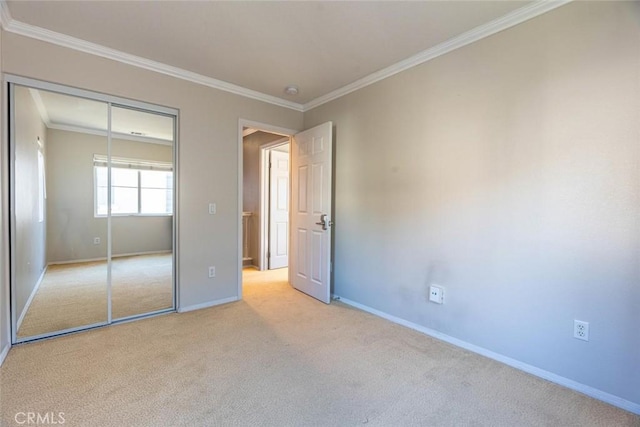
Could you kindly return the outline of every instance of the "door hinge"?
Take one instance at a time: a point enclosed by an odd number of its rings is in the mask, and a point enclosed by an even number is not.
[[[269,252],[267,252],[267,258],[270,258],[271,257],[271,253]]]

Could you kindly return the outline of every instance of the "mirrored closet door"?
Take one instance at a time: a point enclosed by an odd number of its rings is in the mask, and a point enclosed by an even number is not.
[[[176,114],[174,110],[10,76],[9,80],[10,108],[9,166],[10,176],[11,275],[13,342],[21,342],[108,324],[117,321],[175,310],[175,178]]]
[[[117,106],[112,106],[111,176],[111,229],[112,243],[111,283],[112,319],[122,319],[173,308],[172,252],[173,244],[173,149],[174,121],[173,117]],[[135,136],[131,135],[130,129],[135,129]]]

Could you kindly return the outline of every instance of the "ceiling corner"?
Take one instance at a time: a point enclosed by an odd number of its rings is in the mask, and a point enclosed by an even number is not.
[[[573,0],[537,0],[532,3],[487,23],[479,26],[410,57],[328,93],[306,103],[302,107],[305,112],[360,89],[450,52],[522,23],[545,13],[572,2]]]

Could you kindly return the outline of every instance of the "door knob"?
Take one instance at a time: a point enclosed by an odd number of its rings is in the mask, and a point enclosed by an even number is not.
[[[327,228],[333,225],[333,223],[331,220],[327,221],[327,214],[322,214],[320,217],[320,222],[317,222],[314,224],[322,226],[323,231],[329,229]]]

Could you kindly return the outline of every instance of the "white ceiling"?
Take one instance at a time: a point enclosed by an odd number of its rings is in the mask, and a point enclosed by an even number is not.
[[[48,128],[74,131],[102,135],[106,135],[108,127],[108,108],[106,103],[37,89],[29,89],[32,97],[43,121]],[[173,118],[166,116],[113,106],[112,111],[112,118],[111,129],[115,137],[149,142],[169,144],[173,141]]]
[[[251,1],[11,1],[7,3],[13,23],[24,23],[67,35],[252,90],[302,106],[413,56],[432,49],[477,27],[492,23],[506,15],[518,15],[520,11],[533,6],[531,1],[477,1],[373,1],[335,2],[289,1],[283,2]],[[286,85],[297,85],[301,92],[295,96],[286,95],[283,90]]]

